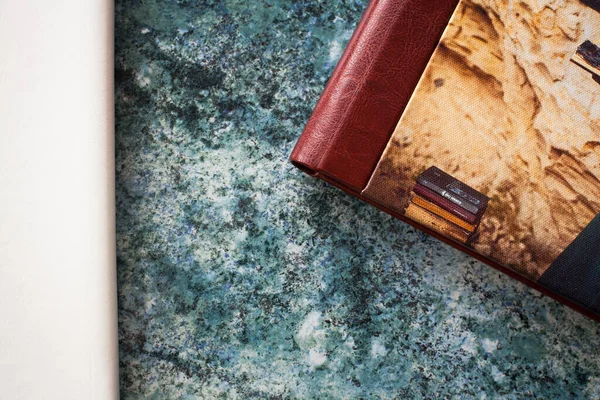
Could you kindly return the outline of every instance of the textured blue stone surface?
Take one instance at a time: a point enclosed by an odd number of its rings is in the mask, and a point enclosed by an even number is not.
[[[600,325],[586,318],[359,201],[292,168],[287,158],[366,5],[366,0],[266,1],[116,0],[116,87],[119,316],[121,393],[123,398],[279,399],[533,398],[546,399],[600,398]]]

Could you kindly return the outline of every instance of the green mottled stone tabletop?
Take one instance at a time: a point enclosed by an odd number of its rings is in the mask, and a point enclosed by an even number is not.
[[[322,182],[304,175],[289,164],[288,156],[366,5],[366,0],[268,1],[230,0],[116,0],[116,148],[120,366],[121,398],[280,399],[397,399],[472,398],[600,399],[600,325],[556,302]]]

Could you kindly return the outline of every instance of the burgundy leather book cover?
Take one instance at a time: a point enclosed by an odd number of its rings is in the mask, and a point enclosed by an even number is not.
[[[490,3],[487,17],[468,0],[462,0],[453,20],[449,22],[459,0],[439,1],[375,0],[370,3],[290,157],[293,164],[308,174],[315,176],[431,235],[595,320],[600,321],[600,259],[589,251],[590,246],[596,248],[600,229],[600,212],[591,220],[593,212],[586,209],[585,219],[576,222],[585,229],[576,229],[567,236],[576,238],[570,244],[559,236],[560,246],[553,247],[557,253],[513,263],[488,254],[504,254],[494,249],[507,247],[506,256],[520,256],[520,251],[510,251],[511,242],[503,239],[493,242],[493,230],[517,226],[493,223],[513,215],[502,210],[502,190],[533,191],[536,185],[507,185],[501,180],[483,181],[493,171],[518,171],[518,169],[494,169],[493,156],[501,153],[494,147],[469,154],[482,162],[479,168],[460,168],[462,163],[451,162],[453,157],[462,154],[446,147],[462,142],[465,132],[482,137],[489,134],[483,129],[457,130],[460,124],[476,121],[485,128],[497,120],[488,118],[490,113],[510,113],[512,109],[501,102],[490,111],[468,116],[450,110],[447,103],[431,105],[455,95],[427,98],[428,94],[451,90],[456,82],[464,85],[465,73],[454,80],[445,78],[457,69],[456,59],[474,57],[475,61],[464,66],[483,62],[481,69],[492,68],[488,75],[507,73],[506,79],[497,81],[509,86],[522,83],[518,68],[496,68],[498,59],[485,63],[502,51],[530,51],[523,47],[505,47],[501,39],[510,35],[494,35],[493,18],[513,18],[512,12],[494,13],[494,8],[503,4]],[[491,207],[473,243],[465,245],[406,216],[406,202],[415,185],[417,174],[433,162],[490,198]],[[561,90],[569,85],[568,79],[579,76],[581,85],[586,84],[588,69],[550,58],[549,63],[557,61],[557,70],[569,68],[569,72],[553,83]],[[485,26],[490,36],[488,47],[496,45],[495,51],[470,52],[469,47],[481,43],[478,29],[473,35],[462,26],[481,16],[481,23],[467,26]],[[582,185],[574,186],[581,193],[577,199],[595,200],[593,188],[578,176],[568,176]],[[549,172],[551,177],[566,171],[560,163],[568,161],[559,150],[545,155],[558,166]],[[580,6],[589,26],[599,26],[593,22],[600,17],[585,7],[599,11],[598,6],[585,4]],[[427,155],[428,165],[421,163],[413,147],[435,152]],[[566,55],[575,52],[578,42],[569,43],[562,35]],[[472,83],[479,94],[493,95],[495,91],[480,89],[477,82]],[[538,147],[523,147],[523,154],[535,156]],[[518,201],[539,199],[534,195],[508,197]],[[527,213],[514,218],[530,218],[524,222],[543,223],[543,218],[531,219]],[[446,139],[434,141],[429,137],[431,129]],[[551,200],[564,192],[555,191],[546,196]],[[499,25],[508,29],[519,28],[519,24]],[[508,63],[516,58],[507,56],[498,60]],[[586,137],[586,129],[571,135]],[[575,0],[561,0],[561,4],[576,4]],[[439,126],[448,123],[450,128],[438,131]],[[502,156],[500,162],[510,162],[512,158]],[[535,40],[549,40],[555,36],[544,36]],[[464,96],[465,101],[479,96]],[[499,118],[503,124],[511,118]],[[527,32],[532,35],[542,34],[536,31]],[[537,167],[534,162],[524,166]],[[542,228],[540,234],[548,236]],[[496,213],[502,218],[493,218]]]
[[[311,117],[290,158],[295,165],[311,175],[326,175],[332,181],[354,193],[360,192],[366,185],[443,32],[457,4],[458,0],[372,0],[369,5],[315,108]]]

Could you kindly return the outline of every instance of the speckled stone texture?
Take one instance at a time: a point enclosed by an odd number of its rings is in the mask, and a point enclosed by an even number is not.
[[[363,203],[294,169],[286,160],[366,4],[366,0],[264,1],[116,0],[116,75],[118,251],[121,398],[284,399],[392,399],[479,398],[600,399],[600,325],[516,282]]]

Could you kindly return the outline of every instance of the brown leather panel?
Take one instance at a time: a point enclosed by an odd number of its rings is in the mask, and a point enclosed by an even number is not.
[[[323,172],[359,192],[365,187],[367,183],[447,24],[457,4],[458,0],[373,0],[369,5],[315,108],[313,113],[291,155],[291,161],[308,173]]]

